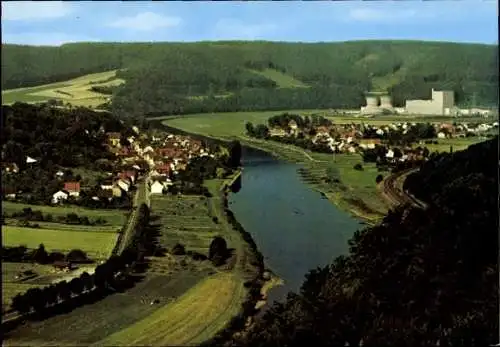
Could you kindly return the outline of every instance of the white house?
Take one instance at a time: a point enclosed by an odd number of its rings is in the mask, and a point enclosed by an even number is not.
[[[26,163],[33,163],[37,162],[37,160],[32,158],[28,156],[27,155]]]
[[[61,202],[67,200],[69,195],[65,192],[60,190],[60,191],[57,192],[53,194],[52,201],[52,203],[56,204]]]
[[[129,191],[129,189],[130,185],[126,182],[123,180],[121,179],[117,181],[117,185],[122,189],[127,192]]]
[[[394,151],[391,149],[389,149],[386,154],[385,156],[390,159],[394,158]]]
[[[154,183],[150,186],[151,194],[161,194],[163,193],[164,185],[162,184],[158,181],[154,181]]]
[[[437,136],[439,139],[443,139],[446,138],[446,134],[442,132],[439,132],[437,135]]]

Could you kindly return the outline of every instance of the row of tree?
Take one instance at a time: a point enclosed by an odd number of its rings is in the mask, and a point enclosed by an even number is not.
[[[104,225],[108,223],[107,220],[102,217],[93,218],[83,215],[79,215],[73,212],[69,213],[65,216],[64,215],[54,216],[49,213],[44,213],[40,210],[33,210],[29,207],[25,207],[21,211],[9,213],[3,211],[2,217],[5,221],[5,218],[11,218],[26,221],[54,222],[69,224],[94,225]]]
[[[2,247],[2,261],[11,262],[35,262],[41,264],[49,264],[60,261],[65,261],[75,263],[87,263],[92,262],[84,251],[77,249],[70,250],[66,255],[60,252],[47,252],[44,245],[40,244],[38,248],[30,250],[24,245],[12,247]]]
[[[59,303],[70,300],[74,296],[78,296],[82,294],[93,290],[104,291],[110,288],[114,289],[119,288],[122,279],[120,275],[137,259],[137,253],[130,250],[127,250],[119,256],[112,256],[104,263],[97,266],[94,273],[90,275],[86,272],[68,282],[64,280],[54,284],[41,288],[30,288],[24,293],[15,295],[12,300],[12,308],[22,314],[28,313],[32,310],[38,313],[42,312],[47,308]]]

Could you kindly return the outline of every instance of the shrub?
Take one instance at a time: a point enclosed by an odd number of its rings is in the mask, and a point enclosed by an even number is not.
[[[185,248],[185,246],[179,243],[177,243],[172,249],[172,254],[175,255],[184,255],[186,253]]]
[[[360,163],[356,163],[358,164],[355,164],[353,168],[356,170],[361,171],[363,171],[364,170],[362,165]]]

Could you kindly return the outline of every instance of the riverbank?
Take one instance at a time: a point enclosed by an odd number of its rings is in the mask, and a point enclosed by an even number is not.
[[[347,212],[364,223],[370,225],[376,225],[391,207],[379,192],[376,186],[375,178],[379,173],[374,164],[363,164],[364,171],[353,170],[354,164],[363,162],[359,154],[340,154],[334,155],[307,151],[297,147],[276,142],[256,139],[243,135],[218,135],[200,133],[172,127],[164,119],[150,121],[161,126],[170,131],[222,143],[226,143],[232,140],[238,140],[244,146],[258,149],[267,153],[278,159],[297,164],[307,171],[310,177],[304,181],[308,186],[325,197],[333,204],[342,210]],[[326,183],[325,179],[329,174],[335,173],[336,177]]]
[[[230,176],[223,179],[214,179],[206,181],[205,185],[209,190],[214,201],[213,206],[216,215],[221,217],[225,215],[225,221],[222,223],[227,223],[227,227],[241,239],[233,244],[237,245],[235,250],[236,258],[236,262],[231,265],[231,269],[236,276],[240,278],[246,291],[246,299],[242,302],[240,312],[232,318],[218,334],[211,339],[203,343],[204,346],[216,346],[235,334],[241,332],[253,322],[255,316],[266,303],[267,292],[275,286],[283,282],[269,270],[265,268],[263,256],[259,251],[250,233],[248,233],[236,219],[228,206],[228,197],[241,183],[242,168],[240,168]]]

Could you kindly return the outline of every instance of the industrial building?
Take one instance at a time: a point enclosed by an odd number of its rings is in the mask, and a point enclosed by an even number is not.
[[[432,88],[432,95],[431,100],[407,100],[405,105],[406,113],[411,114],[434,115],[450,115],[454,106],[454,91],[437,91]]]
[[[381,114],[385,112],[383,111],[390,112],[395,112],[393,107],[391,98],[388,93],[380,92],[370,92],[366,93],[365,92],[366,106],[361,108],[361,114],[372,115]]]

